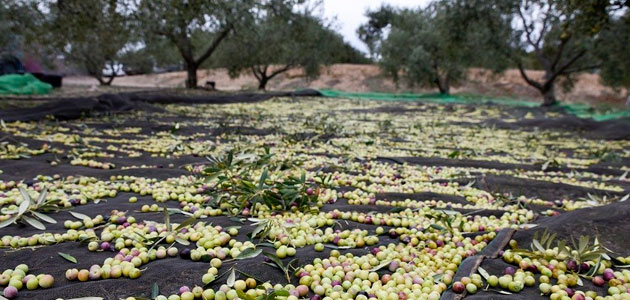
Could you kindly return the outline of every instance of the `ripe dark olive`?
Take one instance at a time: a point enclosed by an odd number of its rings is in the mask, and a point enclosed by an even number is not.
[[[506,267],[504,271],[504,274],[507,275],[514,275],[515,273],[515,269],[512,267]]]
[[[605,283],[605,279],[600,276],[595,276],[597,277],[593,277],[592,281],[596,286],[600,286],[600,287],[604,285]]]
[[[571,259],[568,263],[567,261],[567,270],[569,270],[575,272],[578,270],[578,265],[576,261],[572,260]]]
[[[458,281],[458,282],[453,283],[453,284],[452,288],[454,292],[460,294],[458,293],[463,293],[463,292],[465,289],[465,285],[461,282]]]
[[[190,259],[191,255],[191,250],[187,248],[183,248],[179,253],[180,253],[180,257],[184,259]]]

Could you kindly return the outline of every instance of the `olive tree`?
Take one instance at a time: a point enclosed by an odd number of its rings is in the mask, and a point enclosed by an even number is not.
[[[479,15],[498,11],[507,22],[490,22],[483,25],[491,31],[509,31],[508,37],[498,36],[491,41],[492,46],[497,49],[501,56],[509,60],[517,68],[526,83],[538,90],[543,99],[543,107],[557,104],[556,87],[560,82],[566,90],[572,88],[575,75],[580,72],[597,70],[601,65],[601,61],[594,54],[600,40],[597,38],[601,31],[608,26],[608,19],[611,11],[617,10],[626,4],[616,1],[602,0],[582,1],[560,0],[528,0],[508,1],[486,0],[451,0],[457,2],[467,2],[472,10],[476,10]],[[535,63],[533,66],[542,70],[544,74],[541,79],[534,78],[527,73],[528,63],[533,58]]]
[[[611,19],[611,25],[607,29],[603,30],[600,36],[601,40],[597,49],[597,55],[602,61],[600,72],[601,79],[604,84],[617,88],[625,88],[630,95],[630,51],[628,51],[628,45],[630,45],[630,11],[627,11],[622,17]]]
[[[221,62],[228,70],[231,77],[237,77],[244,72],[251,72],[258,81],[258,90],[265,90],[269,81],[275,77],[292,69],[301,67],[309,78],[317,76],[321,65],[330,62],[332,52],[331,49],[335,41],[334,33],[328,29],[321,19],[311,14],[312,8],[304,9],[300,11],[298,6],[303,7],[307,5],[304,1],[286,0],[263,2],[254,10],[250,22],[243,26],[238,28],[222,50]]]
[[[248,18],[253,5],[254,0],[137,0],[137,10],[136,14],[140,28],[149,39],[151,35],[165,38],[176,47],[187,71],[187,76],[185,84],[186,88],[197,88],[197,69],[211,57],[239,24]]]
[[[449,94],[451,86],[466,78],[469,67],[485,63],[481,58],[485,55],[491,55],[492,49],[483,49],[483,43],[477,42],[484,39],[486,32],[483,27],[459,25],[456,17],[458,12],[457,7],[448,1],[435,1],[425,8],[411,9],[396,9],[386,6],[381,7],[379,12],[368,12],[367,16],[373,19],[358,29],[359,35],[372,51],[376,51],[382,70],[397,82],[402,78],[411,86],[417,85],[424,86],[435,86],[443,94]],[[489,68],[500,69],[505,66],[498,60],[487,60]]]
[[[62,55],[67,62],[78,67],[97,80],[102,85],[110,85],[116,75],[117,60],[122,50],[129,41],[129,30],[131,26],[127,4],[120,0],[56,0],[45,1],[24,0],[13,2],[13,10],[23,12],[12,17],[16,29],[24,38],[24,43],[35,48],[42,49],[49,55]],[[112,74],[103,74],[103,70],[108,64],[113,71]]]

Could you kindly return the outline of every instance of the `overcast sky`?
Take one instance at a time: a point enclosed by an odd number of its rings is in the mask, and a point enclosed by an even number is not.
[[[367,9],[375,9],[381,6],[382,3],[386,3],[396,7],[416,7],[425,5],[431,0],[324,0],[324,14],[326,18],[331,19],[336,18],[337,29],[351,45],[367,54],[367,48],[358,38],[356,31],[359,26],[367,21],[367,18],[363,15]]]

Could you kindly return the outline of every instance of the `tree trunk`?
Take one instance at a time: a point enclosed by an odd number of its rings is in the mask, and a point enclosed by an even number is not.
[[[187,75],[185,86],[187,88],[197,88],[197,82],[198,84],[197,75],[197,71],[198,67],[196,64],[192,63],[186,63]]]
[[[541,86],[543,87],[539,90],[543,96],[543,101],[542,106],[551,106],[557,103],[557,101],[555,93],[555,79],[551,71],[547,71],[545,72],[545,76],[546,82]]]
[[[258,90],[263,91],[267,90],[266,89],[266,86],[269,80],[269,78],[263,75],[259,80],[259,83]]]
[[[113,76],[108,78],[106,81],[103,76],[97,75],[92,76],[99,82],[99,85],[104,86],[111,86],[111,84],[114,78]]]
[[[435,81],[438,87],[440,94],[447,95],[449,95],[450,91],[450,86],[448,80],[448,78],[442,78],[438,77]]]
[[[551,106],[557,103],[557,100],[555,94],[555,88],[553,82],[549,88],[540,92],[543,94],[544,100],[542,104],[542,106]]]

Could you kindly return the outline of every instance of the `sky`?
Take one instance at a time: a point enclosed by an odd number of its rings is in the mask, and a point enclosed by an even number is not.
[[[362,24],[368,21],[364,14],[367,9],[375,9],[381,6],[381,4],[386,3],[395,7],[413,7],[424,6],[431,0],[324,0],[323,9],[324,16],[328,19],[335,19],[336,28],[343,36],[346,41],[356,48],[366,53],[368,52],[367,47],[359,39],[356,33],[357,28]]]

